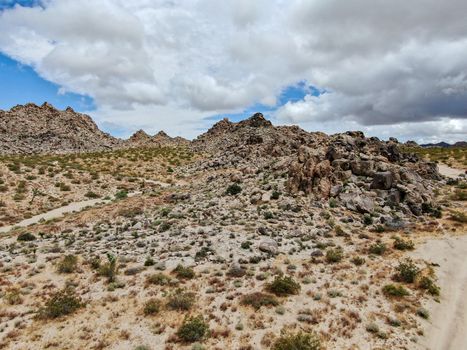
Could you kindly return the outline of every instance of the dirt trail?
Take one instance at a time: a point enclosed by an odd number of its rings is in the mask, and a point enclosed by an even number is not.
[[[421,339],[420,343],[424,349],[435,350],[454,350],[467,349],[467,245],[467,236],[460,236],[429,240],[413,253],[414,257],[423,259],[429,262],[439,264],[435,269],[438,277],[438,282],[441,288],[441,303],[431,302],[427,307],[430,311],[430,323],[425,330],[425,337]]]
[[[465,174],[465,170],[458,169],[450,167],[444,164],[440,164],[442,163],[438,164],[438,170],[440,174],[450,178],[456,178],[463,174]]]
[[[21,221],[15,224],[7,226],[0,227],[0,233],[4,233],[9,231],[15,227],[25,227],[37,223],[42,220],[49,220],[57,218],[63,216],[64,214],[76,211],[80,211],[86,207],[96,205],[97,203],[108,202],[110,201],[99,199],[92,199],[88,200],[79,202],[74,202],[62,207],[56,208],[47,212],[39,214],[30,218]]]

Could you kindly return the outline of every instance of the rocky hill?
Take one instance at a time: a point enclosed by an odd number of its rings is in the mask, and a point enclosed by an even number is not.
[[[188,145],[189,141],[180,137],[171,137],[162,131],[152,137],[142,130],[138,131],[127,140],[121,140],[101,131],[88,115],[78,113],[69,107],[63,111],[57,109],[47,103],[40,106],[31,103],[24,105],[18,105],[7,111],[0,110],[0,154],[31,154],[54,153],[69,153],[88,152],[112,150],[122,148],[170,146]]]
[[[8,111],[0,111],[0,153],[5,154],[57,153],[87,152],[108,150],[121,146],[121,141],[101,131],[88,115],[77,113],[70,107],[63,111],[58,110],[46,102],[41,107],[31,103],[24,105],[19,105]]]
[[[368,138],[361,132],[348,132],[329,136],[322,133],[309,133],[295,126],[274,126],[258,112],[249,119],[237,123],[233,123],[225,119],[219,122],[193,142],[193,149],[209,153],[213,156],[207,161],[200,163],[200,167],[223,168],[235,167],[242,173],[257,173],[265,171],[275,173],[275,176],[287,176],[287,190],[292,193],[311,196],[318,200],[332,200],[349,209],[362,213],[368,213],[386,208],[397,208],[401,215],[410,214],[418,215],[435,209],[432,180],[439,179],[436,164],[427,162],[412,154],[404,154],[399,149],[399,145],[396,140],[382,141],[374,137]]]

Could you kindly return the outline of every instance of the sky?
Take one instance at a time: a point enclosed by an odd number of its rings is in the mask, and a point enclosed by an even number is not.
[[[402,141],[415,140],[422,143],[444,141],[453,142],[467,139],[467,3],[463,0],[347,0],[131,0],[0,0],[0,109],[8,109],[17,104],[49,102],[62,109],[69,105],[76,110],[91,115],[101,128],[115,136],[126,137],[140,128],[153,134],[162,129],[174,136],[195,137],[221,118],[228,117],[235,122],[259,111],[278,125],[297,124],[308,131],[341,132],[348,130],[362,130],[368,135],[386,139],[393,135]]]

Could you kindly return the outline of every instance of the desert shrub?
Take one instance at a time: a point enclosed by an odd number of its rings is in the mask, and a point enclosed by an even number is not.
[[[298,294],[301,288],[300,284],[298,282],[294,281],[292,277],[288,276],[276,276],[274,280],[267,286],[267,290],[272,293],[278,296],[285,296],[294,294]]]
[[[341,247],[337,247],[335,248],[331,248],[327,249],[326,254],[326,261],[329,263],[335,263],[340,262],[343,258],[343,251]]]
[[[17,236],[17,241],[32,241],[36,240],[36,236],[29,232],[25,232],[20,234]]]
[[[429,311],[427,309],[423,308],[418,308],[416,314],[417,312],[417,315],[425,319],[428,319],[429,317]]]
[[[439,296],[440,294],[440,288],[436,285],[432,279],[427,276],[422,276],[418,282],[419,289],[420,288],[426,290],[431,294],[435,296]]]
[[[74,312],[83,306],[83,304],[80,297],[77,296],[73,288],[66,288],[62,290],[57,292],[51,296],[49,300],[45,303],[44,307],[40,309],[38,315],[42,318],[56,318],[62,316],[68,315]]]
[[[258,309],[262,307],[263,306],[277,306],[279,303],[275,296],[274,295],[260,292],[257,292],[249,294],[243,296],[241,300],[241,304],[244,305],[252,306],[253,308]]]
[[[226,192],[227,195],[234,195],[239,194],[242,190],[242,188],[237,184],[232,184],[227,187]]]
[[[182,279],[191,279],[195,277],[195,273],[193,269],[189,267],[184,267],[184,266],[179,264],[173,271],[177,277],[177,278]]]
[[[166,285],[170,284],[171,280],[172,279],[168,276],[162,273],[157,273],[155,274],[149,275],[146,280],[148,284],[162,285]]]
[[[465,213],[458,211],[452,211],[449,218],[450,219],[457,222],[463,223],[467,223],[467,216]]]
[[[312,333],[304,333],[300,332],[295,334],[284,335],[277,339],[272,346],[272,350],[318,350],[322,349],[321,342],[318,336]]]
[[[382,255],[387,251],[387,247],[384,243],[380,242],[378,243],[372,244],[369,248],[369,253],[372,254],[378,255]]]
[[[122,191],[118,191],[115,195],[115,199],[120,200],[120,199],[124,199],[128,197],[128,192],[124,190],[120,190]]]
[[[99,195],[92,191],[88,191],[85,195],[85,197],[92,199],[96,199],[100,197]]]
[[[396,237],[393,245],[395,249],[404,251],[405,250],[412,250],[414,249],[414,245],[413,241],[409,240],[405,240],[398,237]]]
[[[156,263],[155,262],[151,257],[149,257],[145,260],[144,265],[145,266],[152,266]]]
[[[357,257],[359,256],[352,258],[351,262],[355,265],[358,266],[360,266],[364,264],[365,263],[365,259],[361,257]]]
[[[58,268],[57,268],[59,273],[71,273],[75,271],[77,267],[78,260],[77,256],[73,255],[66,255],[58,264]]]
[[[250,249],[250,247],[253,243],[252,242],[247,240],[247,241],[242,242],[241,244],[241,248],[244,249]]]
[[[23,300],[21,296],[20,290],[16,289],[11,289],[13,290],[9,290],[4,296],[4,298],[7,304],[13,305],[17,305],[22,304]]]
[[[123,208],[118,211],[118,215],[121,216],[128,218],[132,218],[138,215],[140,215],[144,213],[143,209],[140,207],[132,207],[128,208]]]
[[[193,305],[195,301],[195,294],[190,292],[182,292],[181,290],[177,290],[176,292],[169,297],[167,304],[168,307],[174,310],[182,311],[186,311],[190,310]]]
[[[204,320],[202,316],[197,316],[195,317],[190,317],[185,319],[180,327],[177,332],[177,336],[184,342],[191,342],[198,341],[204,338],[207,333],[209,329],[208,325]]]
[[[460,201],[466,201],[467,199],[467,191],[459,188],[460,189],[456,189],[451,197],[453,199],[451,200]]]
[[[280,196],[282,193],[276,190],[274,190],[271,195],[271,199],[276,200],[280,198]]]
[[[151,299],[147,301],[144,306],[143,311],[145,315],[152,315],[157,314],[160,310],[160,301],[156,299]]]
[[[372,224],[373,223],[373,219],[371,215],[369,214],[365,214],[363,217],[363,221],[364,225],[366,225],[367,226]]]
[[[110,253],[107,253],[107,256],[108,262],[104,264],[100,265],[99,270],[98,268],[99,274],[99,275],[107,277],[109,283],[114,282],[115,282],[116,276],[118,272],[117,257]]]
[[[403,282],[409,283],[413,283],[415,280],[420,271],[418,267],[409,259],[408,259],[404,262],[400,262],[397,268],[396,269],[397,272],[396,279]]]
[[[393,284],[388,284],[383,287],[383,292],[386,296],[397,297],[401,297],[409,295],[409,292],[402,286],[397,286]]]

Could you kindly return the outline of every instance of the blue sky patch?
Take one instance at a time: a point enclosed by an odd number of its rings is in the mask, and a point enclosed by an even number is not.
[[[30,67],[23,65],[12,59],[0,53],[0,109],[9,109],[16,105],[31,102],[39,105],[47,101],[59,109],[64,109],[68,106],[72,107],[77,111],[89,111],[95,109],[94,101],[90,97],[72,93],[59,94],[59,86],[43,79]]]

